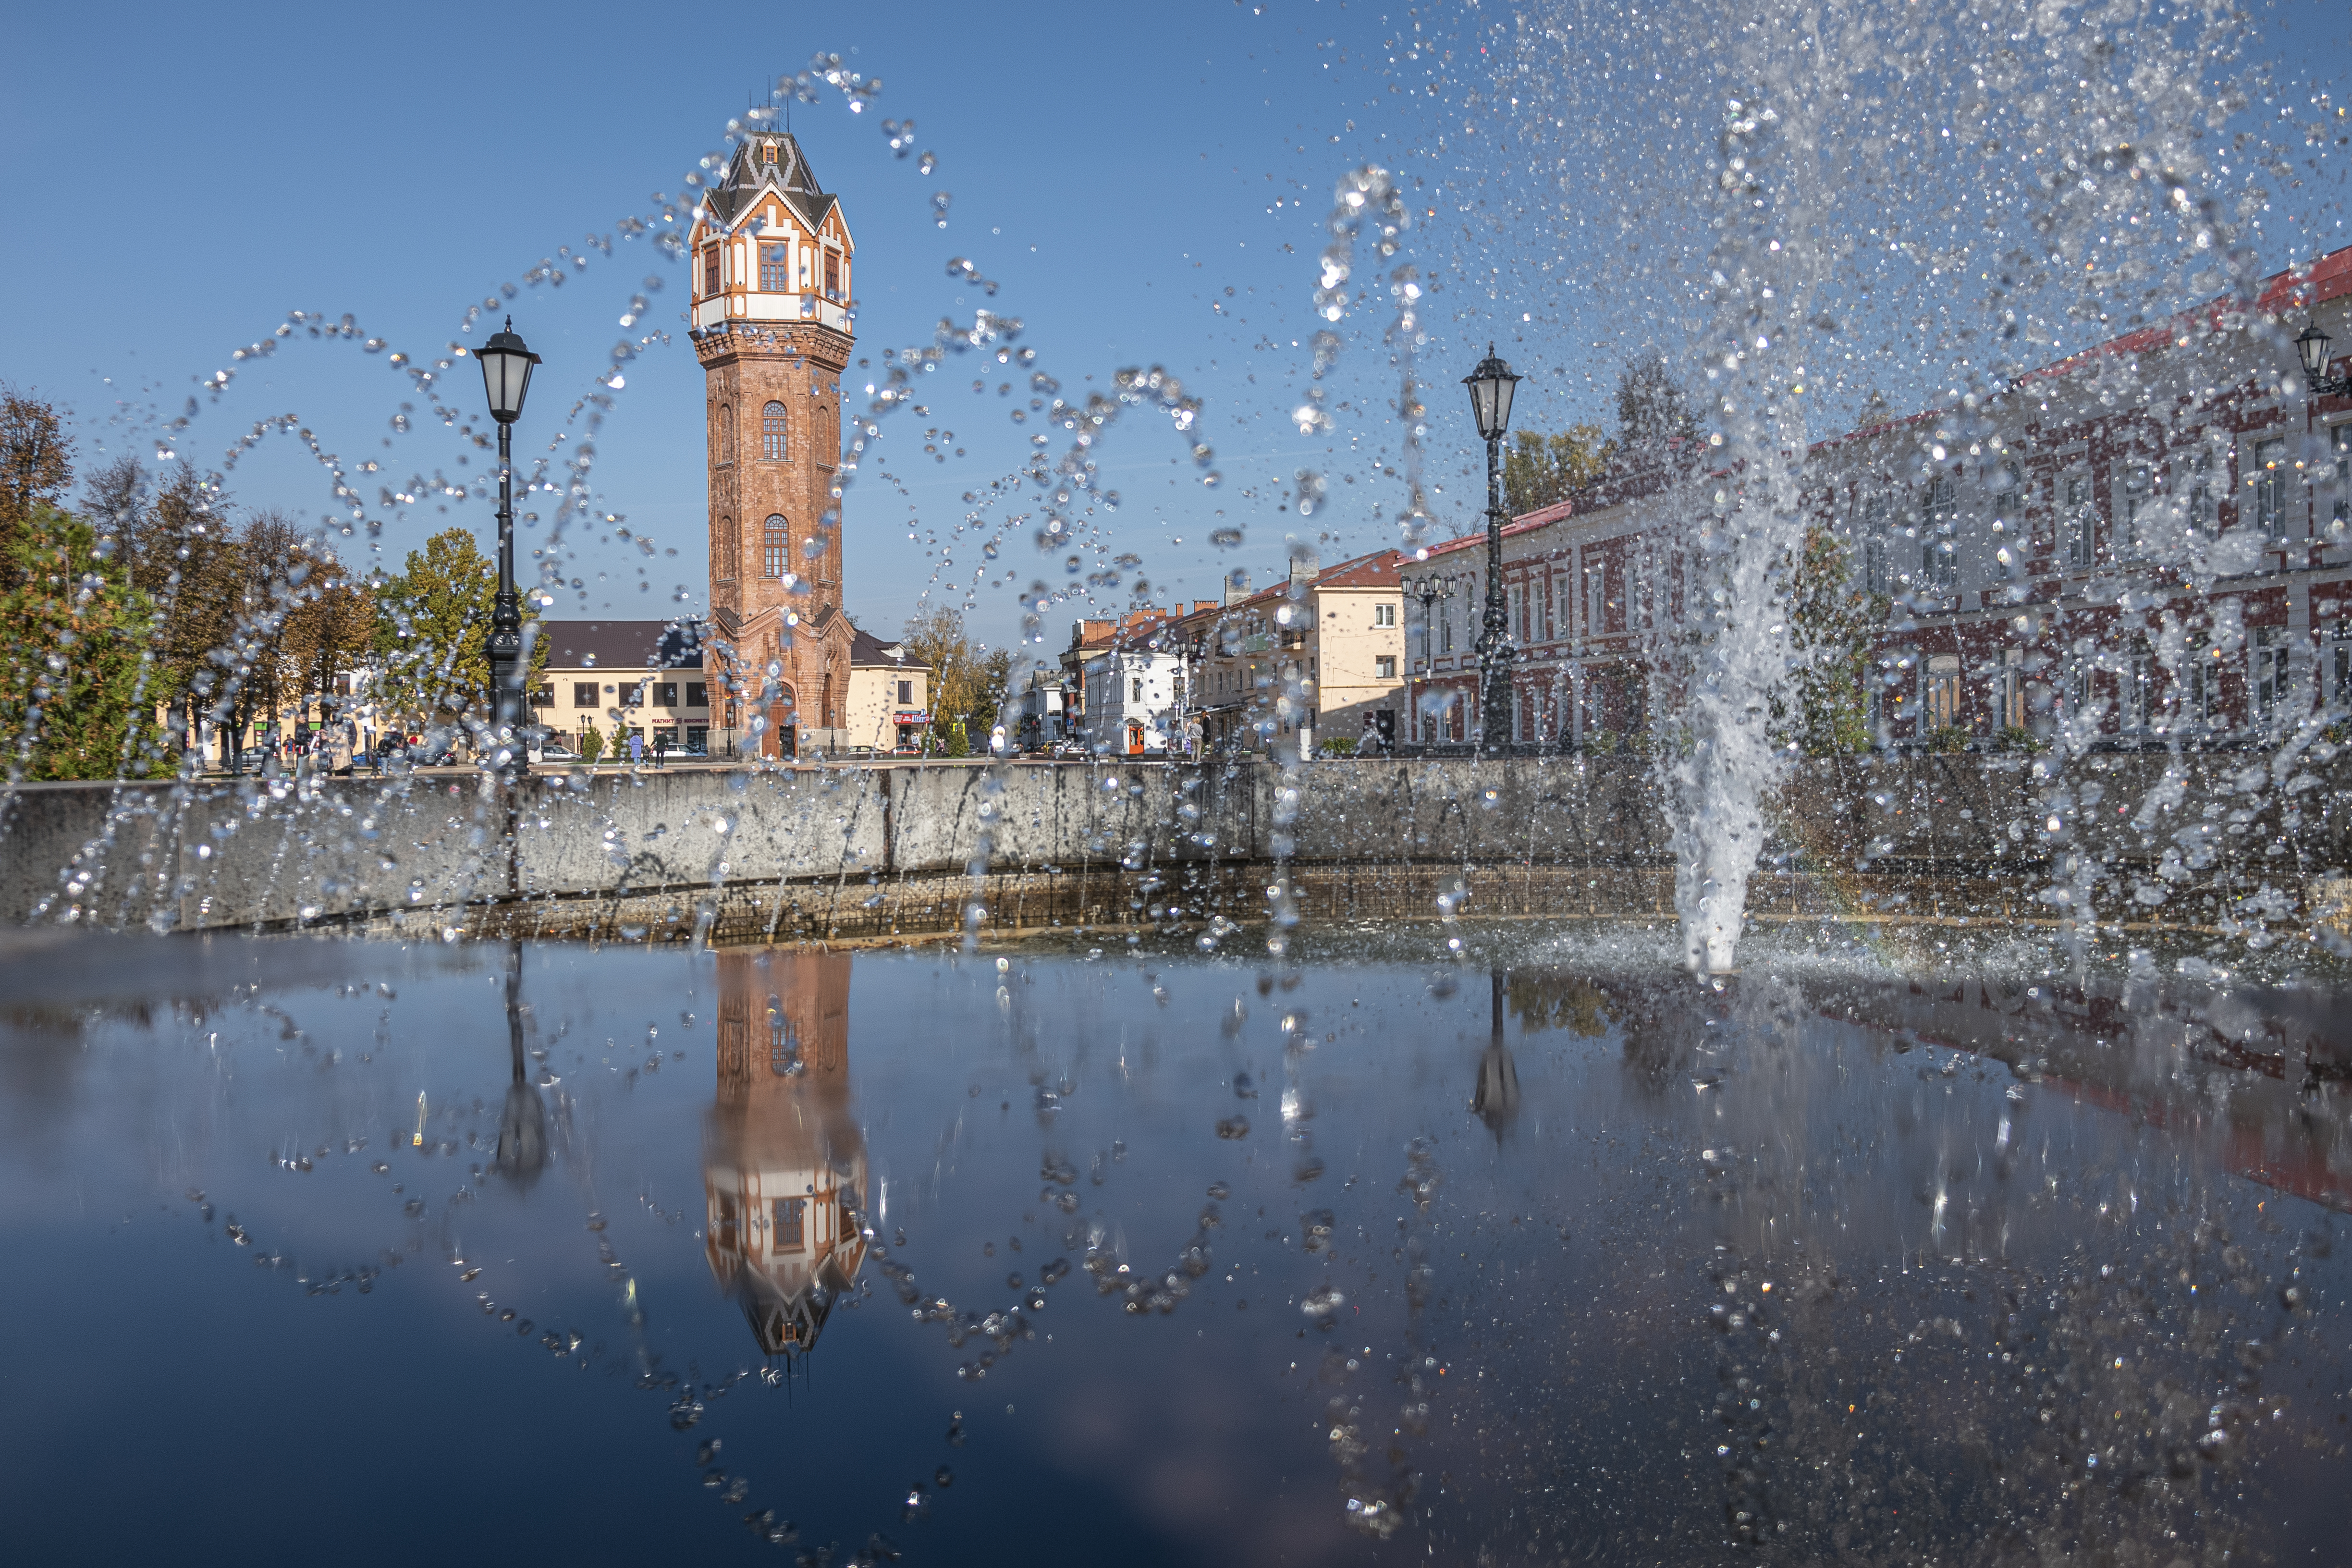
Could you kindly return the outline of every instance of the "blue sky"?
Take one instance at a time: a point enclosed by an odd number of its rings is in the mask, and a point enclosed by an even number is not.
[[[1472,524],[1482,489],[1458,378],[1493,337],[1529,373],[1519,425],[1605,417],[1617,360],[1643,344],[1683,353],[1701,133],[1633,110],[1706,92],[1658,73],[1638,91],[1604,82],[1603,67],[1658,44],[1609,9],[1315,3],[974,6],[909,2],[882,8],[781,5],[688,14],[583,5],[37,8],[18,19],[0,74],[0,181],[12,221],[0,236],[0,377],[70,406],[85,463],[117,450],[153,458],[157,422],[299,308],[429,360],[480,300],[567,246],[589,265],[502,305],[545,358],[520,446],[544,451],[603,371],[631,296],[658,277],[644,322],[676,334],[632,363],[597,439],[596,501],[656,552],[586,530],[566,541],[593,613],[655,616],[699,605],[705,574],[700,376],[684,338],[685,275],[643,241],[583,248],[679,183],[765,83],[828,49],[883,89],[855,116],[835,93],[793,110],[793,125],[858,239],[859,354],[929,342],[937,321],[984,306],[1016,318],[1066,398],[1105,388],[1118,368],[1162,364],[1205,403],[1198,437],[1215,447],[1213,489],[1166,422],[1124,419],[1097,455],[1120,508],[1102,518],[1104,552],[1140,559],[1099,602],[1122,605],[1139,572],[1158,598],[1212,595],[1227,568],[1277,571],[1286,533],[1314,537],[1327,558],[1392,543],[1402,491],[1385,307],[1355,305],[1326,384],[1333,427],[1304,437],[1292,416],[1309,381],[1318,258],[1337,179],[1368,162],[1393,170],[1413,219],[1406,244],[1423,287],[1431,509],[1443,532]],[[1016,529],[992,563],[955,531],[973,493],[1018,467],[1035,426],[1014,426],[1019,377],[951,359],[887,427],[846,501],[848,609],[888,634],[930,589],[960,603],[977,568],[1007,585],[982,591],[971,618],[991,642],[1013,635],[1019,590],[1082,582]],[[453,467],[459,451],[383,353],[298,335],[201,405],[175,448],[209,468],[257,422],[289,414],[345,463],[381,462],[361,489]],[[2345,101],[2347,23],[2338,5],[2269,10],[2252,51],[2307,100],[2314,82]],[[227,476],[236,501],[318,517],[334,509],[321,471],[296,437],[268,436]],[[2273,265],[2341,223],[2343,151],[2321,148],[2305,187],[2262,240]],[[383,531],[383,565],[452,518],[488,531],[486,506],[425,501]],[[1900,399],[1930,395],[1943,367],[1893,358],[1872,375]],[[880,122],[911,116],[936,173],[892,154]],[[1328,498],[1311,521],[1291,510],[1301,468],[1321,475]],[[939,464],[922,452],[925,429],[951,430],[968,456]],[[948,274],[958,258],[1000,285],[993,298]],[[1586,130],[1543,145],[1549,110]],[[1079,607],[1046,612],[1048,652]],[[470,378],[448,389],[464,408],[480,396]],[[1671,266],[1633,260],[1642,236]]]

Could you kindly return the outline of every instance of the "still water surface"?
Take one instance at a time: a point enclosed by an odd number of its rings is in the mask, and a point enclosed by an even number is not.
[[[428,1554],[815,1563],[1549,1563],[2170,1561],[2339,1562],[2348,1513],[2347,1262],[2335,1247],[2352,1193],[2347,1031],[2332,994],[2286,989],[2232,996],[2024,978],[1914,983],[1866,972],[1743,975],[1719,989],[1552,951],[1497,969],[1334,957],[1284,973],[1192,955],[846,953],[17,939],[0,959],[0,1222],[11,1264],[0,1504],[16,1561],[413,1561]]]

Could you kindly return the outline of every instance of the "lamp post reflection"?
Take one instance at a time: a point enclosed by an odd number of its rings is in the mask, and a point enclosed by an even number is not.
[[[510,1057],[510,1079],[500,1118],[494,1163],[499,1173],[527,1188],[547,1164],[549,1148],[545,1110],[537,1087],[529,1080],[530,1062],[524,1047],[523,1011],[520,999],[522,954],[520,940],[509,942],[505,1000]]]
[[[1521,1097],[1515,1062],[1505,1040],[1505,1007],[1507,971],[1497,966],[1491,971],[1491,1031],[1489,1043],[1480,1058],[1473,1109],[1499,1141],[1517,1114]]]
[[[867,1250],[856,1219],[868,1182],[863,1131],[851,1113],[846,1054],[850,958],[845,954],[720,954],[717,1095],[707,1123],[704,1163],[707,1206],[706,1254],[714,1279],[739,1300],[764,1353],[803,1356],[813,1348],[835,1303],[853,1285]]]

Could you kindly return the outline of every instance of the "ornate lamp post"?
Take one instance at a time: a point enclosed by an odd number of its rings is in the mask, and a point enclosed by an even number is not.
[[[1421,677],[1424,689],[1433,671],[1433,610],[1436,604],[1450,602],[1454,593],[1454,579],[1451,574],[1432,574],[1407,586],[1407,590],[1420,604],[1423,611],[1423,625],[1424,648]],[[1419,707],[1416,703],[1414,710],[1416,739],[1421,729]]]
[[[511,504],[510,429],[521,413],[532,368],[541,361],[512,330],[509,316],[505,329],[494,334],[478,352],[490,413],[498,425],[499,477],[498,520],[498,584],[488,643],[494,722],[511,755],[520,745],[523,717],[521,617],[514,574],[513,517]]]
[[[2317,329],[2315,323],[2308,323],[2295,342],[2310,395],[2315,397],[2352,395],[2352,377],[2332,377],[2328,375],[2330,337]]]
[[[1480,695],[1482,751],[1491,755],[1501,755],[1510,744],[1513,700],[1510,668],[1514,651],[1508,635],[1503,581],[1502,533],[1506,517],[1500,488],[1500,443],[1507,426],[1517,376],[1494,352],[1490,342],[1488,354],[1464,382],[1470,393],[1477,429],[1487,447],[1487,582],[1481,633],[1475,647],[1481,666]]]

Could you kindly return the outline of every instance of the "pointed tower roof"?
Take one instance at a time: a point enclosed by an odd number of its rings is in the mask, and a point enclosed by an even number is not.
[[[823,191],[801,145],[790,132],[766,131],[752,132],[739,145],[720,183],[706,197],[713,220],[730,229],[763,193],[775,192],[814,232],[835,206],[835,198]]]

